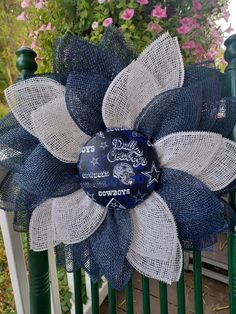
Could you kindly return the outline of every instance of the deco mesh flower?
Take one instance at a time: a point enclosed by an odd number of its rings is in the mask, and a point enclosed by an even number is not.
[[[235,187],[236,171],[236,144],[226,138],[231,131],[236,120],[236,98],[221,98],[221,74],[209,63],[184,67],[177,39],[165,33],[154,41],[137,57],[116,28],[109,26],[100,45],[93,45],[71,35],[57,41],[54,50],[54,70],[52,74],[34,76],[10,86],[4,93],[12,112],[2,120],[0,127],[0,164],[9,171],[0,187],[1,205],[4,209],[15,212],[14,228],[18,231],[28,231],[31,250],[40,251],[55,247],[58,265],[64,265],[69,272],[83,267],[95,282],[104,274],[113,287],[119,290],[123,289],[135,269],[146,276],[170,283],[178,280],[183,266],[182,250],[203,249],[212,245],[216,240],[216,234],[229,230],[236,222],[235,213],[220,196]]]

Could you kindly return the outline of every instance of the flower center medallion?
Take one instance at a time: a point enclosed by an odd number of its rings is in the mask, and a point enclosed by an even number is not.
[[[151,143],[142,135],[135,131],[120,129],[110,129],[98,133],[88,141],[81,151],[77,165],[78,169],[81,186],[84,190],[86,194],[96,202],[105,207],[113,209],[126,209],[135,207],[139,203],[143,201],[156,187],[159,179],[160,171],[156,153],[153,148]]]

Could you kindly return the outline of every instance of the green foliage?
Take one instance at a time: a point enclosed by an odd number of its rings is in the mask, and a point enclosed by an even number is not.
[[[138,52],[142,51],[144,47],[156,37],[159,32],[169,31],[172,35],[178,35],[181,46],[193,39],[196,44],[196,48],[183,48],[182,52],[186,63],[191,63],[205,58],[210,49],[217,49],[221,45],[223,33],[216,23],[223,15],[223,8],[227,8],[228,0],[218,0],[217,5],[212,5],[211,1],[195,0],[202,7],[197,14],[194,8],[192,0],[161,0],[163,1],[150,0],[147,5],[141,5],[135,0],[104,0],[101,4],[96,0],[52,0],[48,1],[44,0],[42,9],[37,9],[33,3],[28,7],[23,9],[28,19],[22,22],[28,30],[28,35],[26,41],[28,45],[33,45],[38,53],[39,59],[39,72],[47,72],[52,70],[52,49],[55,39],[60,36],[64,36],[67,32],[71,32],[95,43],[99,42],[105,29],[102,22],[107,18],[111,17],[113,20],[113,24],[120,28],[124,33],[126,38],[132,41]],[[181,33],[177,30],[181,25],[181,18],[188,17],[197,21],[200,27],[194,27],[186,33]],[[154,17],[151,13],[156,4],[160,5],[162,9],[166,8],[167,18],[160,18]],[[122,19],[122,14],[126,8],[134,9],[134,16],[128,20]],[[94,28],[94,22],[97,22]],[[48,23],[51,23],[47,29]]]

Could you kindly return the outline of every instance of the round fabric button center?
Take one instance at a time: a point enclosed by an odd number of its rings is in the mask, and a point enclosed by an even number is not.
[[[78,169],[81,186],[89,197],[96,202],[105,207],[112,209],[126,209],[134,207],[148,197],[148,196],[155,188],[159,181],[160,170],[156,154],[150,142],[141,134],[135,131],[114,129],[107,130],[98,133],[88,141],[81,151],[77,165]]]

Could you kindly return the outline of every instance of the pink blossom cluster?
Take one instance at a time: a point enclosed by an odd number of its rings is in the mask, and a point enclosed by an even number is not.
[[[176,29],[179,34],[186,34],[193,30],[194,29],[198,29],[200,28],[200,24],[197,22],[196,18],[189,17],[185,17],[180,19],[181,26]]]
[[[184,49],[194,49],[194,52],[196,56],[197,60],[203,59],[201,58],[205,55],[205,51],[201,44],[198,43],[194,40],[190,40],[186,42],[182,45],[183,50]]]

